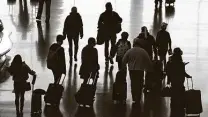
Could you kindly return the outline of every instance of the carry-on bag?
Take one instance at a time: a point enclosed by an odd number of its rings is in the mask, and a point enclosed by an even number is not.
[[[45,90],[41,89],[35,89],[37,90],[32,90],[32,94],[31,105],[31,115],[40,115],[42,112],[42,95],[46,94],[45,93]]]
[[[126,101],[127,95],[127,90],[126,75],[126,71],[118,71],[116,75],[116,80],[113,85],[113,90],[112,99],[115,101],[120,101],[118,102]]]
[[[191,88],[190,90],[188,85],[188,89],[185,93],[185,102],[186,100],[185,104],[186,114],[199,114],[203,112],[201,97],[201,91],[199,90],[195,90],[193,87],[193,82],[192,78],[190,78],[192,83],[192,90]],[[188,77],[187,79],[187,86],[188,84]]]
[[[90,80],[92,77],[91,75],[93,74],[91,72],[91,74],[88,80],[87,84],[81,84],[81,86],[77,93],[75,94],[75,98],[76,102],[80,105],[85,105],[83,106],[87,105],[92,107],[93,105],[94,100],[95,98],[96,86],[98,77],[98,73],[95,73],[94,77],[93,75],[93,80],[92,84],[90,84]]]
[[[63,84],[65,77],[65,75],[60,85],[60,82],[61,78],[60,78],[58,83],[57,81],[57,84],[52,83],[50,84],[49,85],[49,86],[44,97],[44,100],[46,104],[55,105],[57,105],[57,107],[60,103],[61,97],[62,99],[62,94],[64,89]]]

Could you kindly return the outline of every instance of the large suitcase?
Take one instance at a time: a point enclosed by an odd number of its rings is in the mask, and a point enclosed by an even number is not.
[[[188,89],[185,93],[185,98],[186,102],[185,104],[186,114],[199,114],[203,112],[201,97],[201,91],[199,90],[194,90],[193,87],[193,81],[191,77],[192,85],[192,90],[191,88],[190,90],[188,85]],[[187,80],[187,86],[188,84],[188,78]]]
[[[87,105],[92,107],[93,105],[93,103],[95,99],[96,86],[98,77],[98,73],[97,72],[94,76],[92,84],[90,84],[91,75],[90,77],[87,83],[88,84],[81,84],[81,86],[77,93],[75,94],[75,98],[76,102],[80,105],[85,105],[83,106]]]
[[[44,98],[45,103],[48,104],[52,105],[57,106],[60,104],[60,101],[62,97],[62,95],[64,88],[62,85],[64,81],[65,77],[64,75],[64,80],[63,78],[61,85],[58,81],[58,84],[50,83],[45,95]]]
[[[113,85],[113,92],[112,96],[113,100],[121,102],[126,101],[127,95],[127,90],[126,75],[126,71],[118,71],[116,75],[116,80],[114,84]]]
[[[35,115],[43,113],[42,112],[42,95],[46,94],[44,93],[46,92],[42,89],[37,89],[33,91],[32,92],[31,107],[31,115]]]

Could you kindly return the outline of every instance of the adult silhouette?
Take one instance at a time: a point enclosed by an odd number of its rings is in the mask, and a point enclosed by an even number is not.
[[[106,39],[105,40],[105,59],[107,64],[108,62],[110,57],[109,56],[109,41],[111,41],[111,50],[112,52],[114,45],[115,47],[116,41],[116,37],[117,39],[116,35],[119,31],[122,22],[122,18],[119,16],[117,12],[113,11],[112,4],[109,2],[107,2],[105,6],[106,10],[100,15],[98,23],[98,29],[100,29],[104,30]],[[113,64],[113,61],[111,61],[111,64]]]
[[[72,40],[74,43],[74,47],[75,45],[74,52],[74,60],[77,61],[77,56],[79,44],[78,41],[79,43],[79,36],[80,36],[82,40],[83,36],[83,24],[81,16],[77,11],[77,8],[76,7],[72,7],[71,9],[71,13],[66,17],[64,25],[63,34],[65,36],[67,35],[69,46],[69,50],[70,62],[72,62],[73,51],[73,47]]]

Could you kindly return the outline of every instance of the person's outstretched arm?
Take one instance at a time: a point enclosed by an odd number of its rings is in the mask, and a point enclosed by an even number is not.
[[[168,36],[169,44],[168,42],[169,50],[173,50],[172,49],[171,43],[172,44],[171,38],[169,33],[168,32]]]
[[[61,61],[60,59],[61,64],[61,68],[60,68],[62,73],[65,74],[66,74],[66,68],[65,55],[64,48],[61,48],[60,51],[60,55]]]
[[[68,22],[69,16],[67,16],[64,23],[63,34],[64,38],[65,37],[67,32]]]
[[[83,37],[83,23],[81,15],[79,13],[80,26],[80,36],[82,40]]]

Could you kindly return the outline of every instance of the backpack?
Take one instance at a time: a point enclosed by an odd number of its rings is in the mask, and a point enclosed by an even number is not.
[[[57,68],[57,62],[59,58],[57,54],[57,51],[62,47],[59,47],[55,50],[49,49],[49,52],[47,58],[47,68],[49,69],[53,69]]]
[[[117,49],[117,56],[123,57],[126,52],[126,51],[130,49],[128,43],[130,42],[126,41],[127,42],[120,41],[120,42]]]

